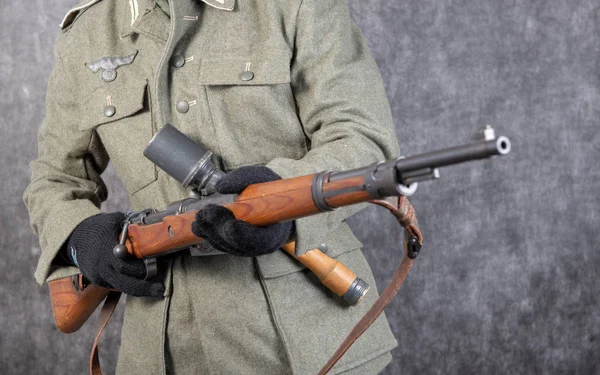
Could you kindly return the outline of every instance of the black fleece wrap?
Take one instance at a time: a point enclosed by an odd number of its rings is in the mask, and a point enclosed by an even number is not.
[[[196,219],[192,226],[192,233],[208,241],[215,249],[238,256],[257,256],[274,252],[289,240],[294,230],[293,222],[280,223],[264,227],[255,226],[241,220],[237,220],[229,209],[215,205],[208,205],[196,214]],[[216,189],[221,194],[238,194],[251,184],[273,181],[282,178],[267,167],[261,166],[246,166],[229,173],[217,184]]]

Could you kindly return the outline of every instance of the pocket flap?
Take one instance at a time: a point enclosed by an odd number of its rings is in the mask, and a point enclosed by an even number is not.
[[[273,50],[249,57],[239,57],[227,56],[202,58],[200,63],[199,80],[199,84],[204,85],[257,85],[290,83],[290,65],[291,53],[286,50]]]
[[[257,258],[261,274],[266,279],[279,277],[305,269],[306,267],[283,251],[278,251],[268,255],[264,255]],[[347,224],[344,221],[336,230],[323,239],[323,243],[327,245],[328,249],[325,254],[334,259],[344,253],[361,248],[362,244],[355,236]]]
[[[79,125],[79,130],[86,130],[130,116],[138,112],[144,108],[145,97],[147,92],[147,80],[141,80],[137,82],[126,82],[126,84],[117,84],[117,82],[106,84],[90,93],[89,97],[85,102]]]

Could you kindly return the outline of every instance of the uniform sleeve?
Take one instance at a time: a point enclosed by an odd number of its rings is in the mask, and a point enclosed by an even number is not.
[[[297,105],[298,114],[310,143],[309,152],[300,160],[281,158],[274,159],[266,165],[284,178],[288,178],[315,173],[325,170],[338,171],[361,167],[376,161],[398,157],[399,151],[389,107],[381,77],[365,40],[351,18],[344,0],[303,0],[298,13],[294,55],[291,68],[292,87]],[[362,209],[365,205],[354,205],[334,211],[296,220],[296,254],[300,255],[317,247],[329,233],[335,230],[343,220]]]
[[[46,102],[46,115],[38,134],[38,158],[30,163],[32,175],[30,184],[24,192],[24,201],[29,211],[31,227],[39,238],[42,251],[35,274],[36,281],[41,284],[51,279],[67,276],[76,272],[76,268],[59,267],[53,261],[65,241],[76,226],[83,220],[100,212],[99,208],[102,201],[106,199],[107,191],[100,175],[108,163],[108,156],[95,131],[91,130],[79,131],[79,123],[83,106],[77,91],[77,83],[69,72],[68,60],[61,58],[60,36],[56,46],[55,57],[55,65],[48,83]]]

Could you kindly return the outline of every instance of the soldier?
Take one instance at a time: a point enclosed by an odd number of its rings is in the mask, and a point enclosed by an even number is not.
[[[261,229],[235,220],[227,209],[215,207],[201,211],[192,229],[216,248],[231,254],[198,257],[182,254],[159,262],[160,278],[144,282],[142,261],[114,259],[112,252],[123,218],[123,213],[102,213],[99,208],[108,193],[100,176],[110,160],[128,192],[132,209],[162,208],[187,196],[186,190],[143,157],[142,150],[161,126],[169,122],[217,155],[223,169],[231,172],[218,189],[238,192],[251,183],[310,174],[325,170],[346,170],[399,155],[382,80],[366,45],[343,0],[120,0],[86,0],[70,11],[63,20],[55,51],[55,66],[48,85],[46,118],[39,132],[39,158],[31,163],[32,181],[23,196],[43,251],[35,275],[39,284],[81,272],[89,281],[128,293],[117,372],[121,374],[314,374],[324,364],[377,295],[372,274],[362,254],[360,244],[344,221],[358,207],[347,208]],[[373,286],[364,303],[356,307],[344,306],[298,263],[278,249],[295,231],[297,255],[324,244],[329,256],[338,258]],[[397,345],[383,314],[334,368],[334,374],[378,374],[391,360],[390,350]]]

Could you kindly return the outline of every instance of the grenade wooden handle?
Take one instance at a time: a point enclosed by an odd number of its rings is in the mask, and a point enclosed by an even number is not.
[[[334,293],[345,300],[350,305],[356,305],[360,303],[369,289],[369,285],[361,279],[351,270],[342,263],[329,257],[318,249],[314,249],[299,256],[295,256],[295,243],[291,242],[281,247],[288,253],[312,271],[324,285]]]

